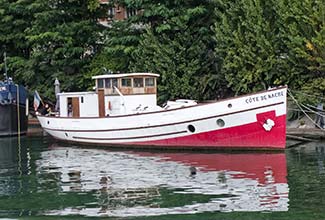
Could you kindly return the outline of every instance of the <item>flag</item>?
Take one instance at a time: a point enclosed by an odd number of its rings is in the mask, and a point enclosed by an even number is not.
[[[34,104],[34,109],[36,112],[39,106],[42,101],[37,91],[35,90],[34,95],[34,99],[33,106]]]

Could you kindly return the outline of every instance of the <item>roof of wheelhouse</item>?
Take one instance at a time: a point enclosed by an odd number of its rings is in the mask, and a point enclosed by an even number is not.
[[[161,76],[159,74],[149,73],[123,73],[121,74],[108,74],[93,76],[92,79],[98,79],[111,78],[115,78],[132,77],[138,77],[136,76],[143,77],[145,76],[150,77],[157,77]]]

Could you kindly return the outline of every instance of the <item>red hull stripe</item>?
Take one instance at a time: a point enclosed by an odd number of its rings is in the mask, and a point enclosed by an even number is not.
[[[263,149],[265,148],[284,149],[286,144],[286,115],[279,116],[274,119],[275,125],[270,131],[266,131],[262,126],[260,122],[258,121],[254,123],[218,130],[201,133],[180,137],[151,141],[124,143],[126,145],[141,145],[164,146],[179,146],[177,147],[196,146],[193,148],[206,148],[221,147],[225,148],[229,147],[234,148],[258,148]]]
[[[279,105],[283,104],[285,102],[278,102],[280,103],[276,103],[268,105],[258,107],[244,110],[240,111],[233,112],[222,114],[212,116],[201,118],[190,120],[172,123],[162,124],[149,126],[145,126],[129,128],[110,129],[94,130],[80,130],[74,129],[76,130],[55,129],[50,128],[46,127],[43,127],[43,129],[48,130],[54,131],[71,132],[104,132],[115,131],[132,130],[143,129],[159,127],[175,125],[180,124],[189,123],[198,121],[207,120],[213,118],[221,117],[234,114],[251,111],[263,108]]]
[[[133,137],[125,138],[113,138],[109,139],[105,138],[92,138],[84,137],[79,139],[88,140],[113,140],[115,141],[122,140],[118,143],[106,143],[104,144],[134,146],[155,146],[173,148],[185,148],[183,147],[194,149],[223,148],[236,148],[240,149],[244,148],[249,149],[284,149],[286,142],[286,115],[275,117],[275,112],[273,111],[268,112],[257,115],[257,119],[265,118],[266,117],[274,120],[275,124],[271,131],[267,131],[263,128],[263,124],[259,120],[253,123],[222,129],[206,132],[188,135],[180,137],[170,138],[165,138],[160,140],[148,141],[124,142],[122,141],[133,138],[149,138],[150,136]],[[160,135],[168,135],[168,133]],[[79,142],[76,138],[75,142]],[[187,131],[181,131],[185,133]]]

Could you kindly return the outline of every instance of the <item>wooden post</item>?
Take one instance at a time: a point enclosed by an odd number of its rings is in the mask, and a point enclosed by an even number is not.
[[[98,89],[98,103],[99,117],[105,117],[105,102],[104,93],[104,89]]]

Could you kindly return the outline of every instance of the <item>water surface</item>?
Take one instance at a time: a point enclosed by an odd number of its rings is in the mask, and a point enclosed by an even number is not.
[[[121,149],[117,150],[71,145],[63,145],[45,137],[24,137],[18,141],[17,137],[0,139],[0,217],[13,218],[70,218],[74,215],[77,219],[90,217],[156,219],[168,219],[172,218],[186,219],[300,219],[324,219],[325,215],[323,208],[325,204],[325,143],[318,142],[280,152],[210,152],[172,151],[140,151]]]

